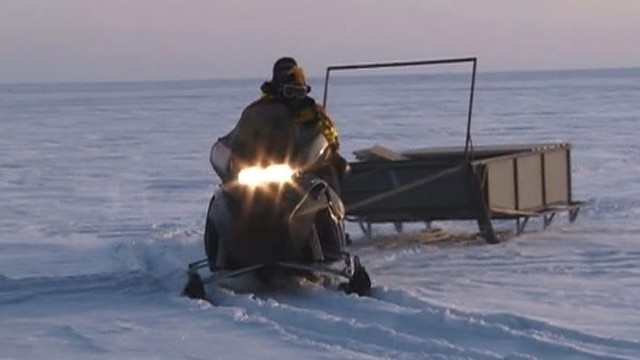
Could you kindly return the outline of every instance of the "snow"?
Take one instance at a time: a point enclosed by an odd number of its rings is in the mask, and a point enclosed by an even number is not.
[[[525,234],[494,246],[479,242],[423,245],[411,244],[383,249],[362,238],[356,225],[350,226],[355,248],[374,281],[374,298],[363,298],[332,291],[312,282],[289,284],[271,289],[209,289],[219,306],[180,297],[187,263],[203,257],[201,240],[207,203],[218,182],[208,164],[209,145],[232,127],[243,106],[258,95],[259,80],[134,83],[3,85],[0,90],[0,358],[135,359],[225,359],[248,358],[279,359],[640,359],[640,228],[636,219],[640,212],[640,148],[636,140],[640,110],[640,69],[618,70],[479,74],[474,107],[473,138],[475,145],[559,141],[571,141],[574,198],[590,201],[571,225],[563,214],[544,232],[540,221],[531,221]],[[468,95],[468,78],[462,75],[440,76],[337,78],[330,91],[328,110],[338,123],[344,154],[376,143],[397,150],[414,147],[463,145]],[[473,223],[441,222],[433,225],[452,231],[471,231]],[[393,235],[391,226],[375,227],[377,236]],[[313,89],[322,89],[318,79]]]

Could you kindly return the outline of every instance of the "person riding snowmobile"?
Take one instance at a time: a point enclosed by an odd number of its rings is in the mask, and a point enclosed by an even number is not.
[[[321,105],[308,95],[312,88],[306,83],[304,71],[292,57],[283,57],[274,62],[271,80],[264,82],[261,86],[262,96],[244,109],[238,122],[233,130],[228,135],[230,139],[230,146],[236,162],[245,163],[258,161],[262,158],[284,160],[289,153],[295,135],[294,130],[296,125],[313,128],[324,136],[329,144],[331,151],[329,164],[317,171],[317,175],[329,183],[334,190],[339,193],[339,182],[348,170],[348,163],[339,153],[339,145],[338,133],[334,123]]]
[[[371,281],[358,256],[352,256],[344,250],[348,243],[348,236],[345,231],[345,209],[338,191],[339,181],[348,169],[348,164],[338,152],[339,142],[335,126],[322,107],[310,96],[304,73],[293,58],[283,56],[274,63],[272,79],[261,85],[262,96],[244,109],[238,122],[232,131],[215,142],[210,151],[210,162],[223,183],[214,193],[208,207],[203,238],[206,258],[189,264],[189,279],[183,292],[186,296],[202,299],[206,297],[203,281],[197,270],[208,266],[212,274],[210,281],[252,272],[266,279],[283,274],[282,271],[295,274],[322,274],[347,280],[338,287],[347,293],[368,294],[371,288]],[[330,266],[342,260],[345,266],[341,271]]]

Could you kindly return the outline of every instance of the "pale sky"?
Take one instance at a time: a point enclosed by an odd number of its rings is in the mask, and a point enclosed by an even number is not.
[[[295,56],[310,75],[321,75],[327,65],[379,61],[428,59],[462,56],[477,56],[480,71],[631,67],[640,67],[640,0],[130,0],[0,0],[0,83],[198,79],[250,77],[268,78],[273,61],[283,55]]]

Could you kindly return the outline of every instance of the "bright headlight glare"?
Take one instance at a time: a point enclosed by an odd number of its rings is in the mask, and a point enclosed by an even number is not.
[[[271,165],[265,168],[259,167],[251,167],[241,170],[238,175],[238,182],[241,184],[253,187],[268,183],[285,183],[290,181],[295,171],[289,166],[285,164],[277,164],[275,165]]]

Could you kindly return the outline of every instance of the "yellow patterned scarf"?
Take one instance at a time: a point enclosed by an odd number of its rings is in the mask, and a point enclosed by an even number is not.
[[[304,123],[315,120],[317,121],[316,126],[326,139],[330,146],[336,150],[339,150],[339,145],[338,132],[333,122],[324,109],[319,104],[314,106],[308,106],[298,111],[293,119],[299,123]],[[272,95],[262,92],[262,98],[271,98]]]
[[[307,107],[299,111],[295,117],[295,121],[301,123],[317,120],[316,126],[322,133],[331,147],[337,150],[339,147],[338,132],[333,122],[320,105],[316,105],[316,107]]]

